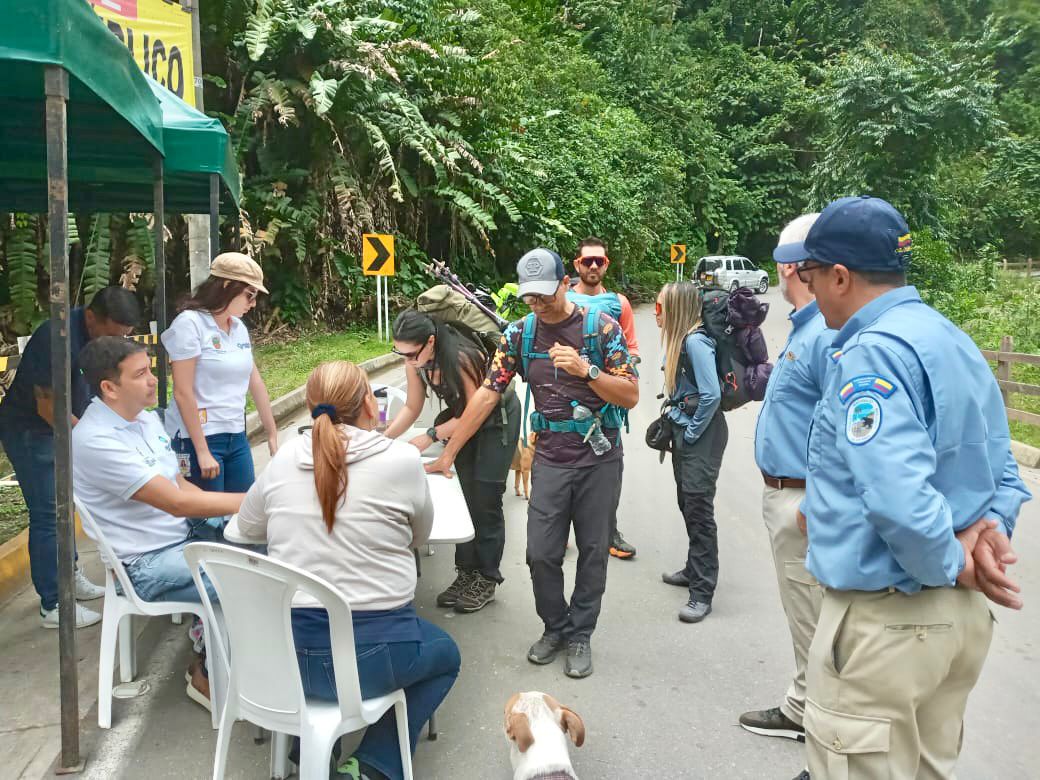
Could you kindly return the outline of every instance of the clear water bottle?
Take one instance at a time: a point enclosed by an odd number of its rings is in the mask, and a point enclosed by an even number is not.
[[[601,421],[596,419],[585,438],[592,448],[595,455],[602,456],[612,448],[612,444],[602,431]],[[595,417],[593,413],[587,406],[579,404],[575,404],[573,408],[573,418],[576,420],[583,420]]]
[[[376,430],[381,433],[387,429],[388,425],[388,421],[387,417],[389,400],[387,396],[387,392],[385,388],[378,388],[373,391],[377,401],[378,411],[378,420]]]

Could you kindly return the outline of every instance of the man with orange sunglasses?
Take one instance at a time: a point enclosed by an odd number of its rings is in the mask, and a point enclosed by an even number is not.
[[[610,264],[605,240],[590,235],[580,242],[574,264],[579,280],[568,294],[568,298],[580,306],[594,305],[605,310],[620,323],[634,365],[639,362],[639,348],[636,334],[632,307],[626,296],[608,291],[603,284],[603,279]],[[635,556],[637,550],[625,540],[618,530],[616,507],[611,527],[610,555],[620,559],[628,559]],[[594,303],[588,299],[598,299]]]

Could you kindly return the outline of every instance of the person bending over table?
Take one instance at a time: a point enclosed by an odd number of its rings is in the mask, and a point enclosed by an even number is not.
[[[201,519],[229,515],[237,511],[244,494],[206,492],[186,480],[178,471],[177,457],[156,413],[147,409],[156,404],[157,379],[151,371],[151,359],[143,346],[123,338],[106,336],[91,341],[79,354],[79,365],[94,398],[72,432],[74,495],[89,512],[124,566],[138,596],[145,601],[201,601],[182,550],[192,541],[223,541],[219,528]],[[209,709],[209,687],[202,651],[201,622],[191,627],[199,656],[192,664],[187,675],[187,696]],[[216,601],[216,592],[208,588],[210,599]]]
[[[455,466],[475,531],[474,540],[456,545],[455,563],[458,577],[437,597],[437,606],[452,607],[459,613],[474,613],[494,601],[496,588],[504,580],[500,569],[505,543],[505,524],[502,500],[521,425],[521,404],[511,387],[502,394],[498,408],[459,452]],[[385,434],[392,439],[400,436],[415,422],[424,407],[428,387],[446,407],[433,426],[410,442],[422,452],[436,442],[449,440],[470,399],[480,386],[490,367],[490,358],[473,333],[466,333],[450,324],[438,322],[425,313],[409,308],[399,314],[393,326],[394,352],[404,357],[407,380],[407,399],[405,408],[394,417]]]
[[[440,628],[418,617],[413,603],[417,581],[413,550],[429,539],[434,510],[418,450],[374,431],[378,420],[378,405],[363,370],[348,361],[332,361],[316,367],[307,380],[306,399],[315,425],[281,448],[248,492],[228,533],[267,543],[269,556],[315,574],[339,590],[351,607],[362,697],[371,699],[402,687],[406,693],[410,741],[413,754],[422,728],[450,691],[460,669],[460,653],[453,639]],[[292,625],[305,695],[336,701],[328,613],[315,602],[298,593],[293,608]],[[354,757],[361,772],[372,780],[403,777],[396,727],[391,711],[368,729]]]
[[[0,442],[12,465],[29,513],[29,536],[28,545],[31,579],[40,599],[41,626],[54,629],[59,626],[53,418],[54,393],[51,360],[51,321],[47,320],[36,329],[26,347],[14,378],[0,406]],[[71,309],[68,323],[70,358],[70,422],[74,427],[90,402],[89,392],[77,361],[78,352],[91,340],[103,336],[128,336],[140,318],[140,309],[134,293],[118,287],[107,287],[98,291],[86,307]],[[106,589],[91,582],[77,565],[75,572],[75,598],[80,602],[103,597]],[[102,614],[77,603],[75,611],[75,627],[84,628],[100,622]]]

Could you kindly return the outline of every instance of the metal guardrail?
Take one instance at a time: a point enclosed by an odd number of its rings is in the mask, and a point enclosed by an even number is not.
[[[1011,377],[1012,364],[1019,364],[1040,366],[1040,355],[1013,352],[1013,336],[1003,336],[999,351],[982,350],[983,356],[988,360],[996,363],[996,375],[1007,413],[1008,419],[1040,426],[1040,414],[1013,408],[1009,404],[1011,394],[1019,394],[1033,396],[1040,396],[1040,386],[1013,381]]]

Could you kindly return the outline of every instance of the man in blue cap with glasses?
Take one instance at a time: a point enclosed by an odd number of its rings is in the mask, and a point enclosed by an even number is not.
[[[972,340],[926,304],[904,278],[913,242],[900,212],[881,199],[862,195],[831,202],[807,234],[798,275],[815,295],[828,327],[838,330],[827,385],[815,412],[809,437],[807,492],[801,508],[809,535],[807,569],[826,589],[816,632],[809,652],[804,720],[809,769],[798,777],[952,777],[959,752],[966,701],[981,671],[992,636],[992,617],[983,593],[1004,606],[1021,608],[1017,585],[1004,572],[1016,560],[1009,542],[1021,504],[1030,498],[1012,455],[1004,405],[994,376]]]

